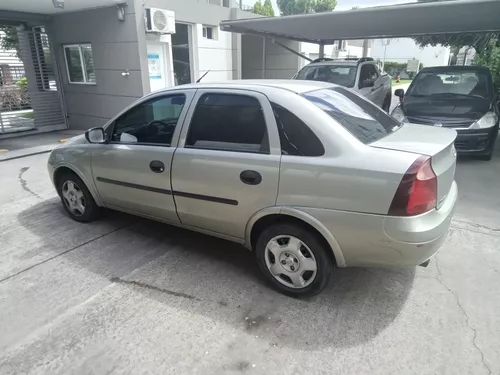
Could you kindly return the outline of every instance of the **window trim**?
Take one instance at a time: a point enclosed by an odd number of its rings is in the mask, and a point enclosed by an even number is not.
[[[65,59],[66,71],[69,84],[86,85],[97,85],[97,82],[87,81],[87,70],[84,62],[83,55],[82,46],[90,46],[92,53],[93,58],[93,52],[91,43],[80,43],[78,44],[65,44],[61,47],[63,47],[63,52]],[[66,52],[66,48],[70,48],[72,47],[76,47],[78,48],[81,66],[84,82],[75,82],[71,81],[69,69],[68,58]]]
[[[166,94],[164,93],[155,95],[150,97],[148,96],[135,103],[128,107],[116,116],[105,128],[106,135],[109,139],[107,144],[116,145],[128,145],[133,146],[133,145],[158,147],[177,148],[179,139],[178,134],[184,126],[184,122],[188,108],[190,107],[192,101],[193,95],[186,91],[173,91]],[[160,143],[138,142],[127,142],[113,141],[112,139],[116,125],[116,122],[122,117],[139,106],[146,104],[149,102],[171,97],[175,96],[185,96],[185,102],[181,111],[174,130],[172,134],[172,139],[170,144]]]
[[[218,39],[217,28],[213,26],[203,24],[202,27],[202,35],[203,39],[215,41],[219,40]],[[208,35],[208,29],[212,30],[211,31],[212,38],[209,38]],[[206,29],[206,34],[205,32]]]
[[[213,89],[198,89],[192,101],[185,119],[180,136],[178,147],[188,150],[195,150],[225,153],[234,153],[260,155],[268,155],[281,156],[281,148],[277,126],[269,100],[264,94],[247,89],[233,88],[229,89],[219,88]],[[190,146],[186,146],[188,134],[191,128],[191,124],[195,110],[200,99],[205,94],[223,94],[248,96],[257,99],[263,112],[265,122],[269,141],[269,149],[267,153],[237,150],[226,150],[207,148],[197,148]]]

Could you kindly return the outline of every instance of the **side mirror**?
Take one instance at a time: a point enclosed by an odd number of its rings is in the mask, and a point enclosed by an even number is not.
[[[88,142],[94,144],[99,144],[106,143],[106,135],[104,129],[101,127],[97,127],[99,128],[94,128],[90,129],[85,132],[85,137]]]
[[[372,79],[368,79],[370,78],[363,80],[362,83],[362,88],[369,87],[374,87],[375,81]]]
[[[401,99],[403,98],[405,94],[404,89],[396,89],[394,93],[394,95],[400,98]]]

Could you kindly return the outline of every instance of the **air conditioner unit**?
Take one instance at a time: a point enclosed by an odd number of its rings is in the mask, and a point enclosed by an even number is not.
[[[175,34],[175,12],[168,10],[153,8],[146,8],[146,32],[165,34]]]

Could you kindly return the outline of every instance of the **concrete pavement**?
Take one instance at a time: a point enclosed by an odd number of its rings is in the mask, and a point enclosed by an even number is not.
[[[41,154],[49,152],[62,141],[83,133],[83,130],[71,130],[67,129],[58,131],[43,133],[29,133],[31,134],[10,138],[0,139],[0,162],[10,160],[16,159],[27,156]]]
[[[33,156],[1,163],[0,226],[0,374],[325,374],[420,374],[500,374],[500,368],[500,216],[500,153],[499,149],[492,162],[462,159],[457,170],[460,198],[450,234],[442,250],[427,268],[396,270],[362,269],[338,269],[327,292],[306,302],[289,298],[272,291],[259,275],[251,254],[237,245],[161,224],[117,213],[109,213],[99,221],[91,224],[79,224],[66,217],[46,174],[46,155]]]

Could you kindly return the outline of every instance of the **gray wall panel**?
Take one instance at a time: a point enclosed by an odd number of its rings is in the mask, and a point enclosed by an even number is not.
[[[139,70],[133,71],[129,71],[130,75],[126,77],[122,77],[122,70],[96,70],[96,79],[99,84],[93,85],[81,85],[65,83],[63,86],[65,95],[78,94],[91,94],[115,96],[122,96],[141,97],[142,95],[137,89],[141,84],[141,73]]]
[[[138,7],[133,0],[129,0],[124,21],[118,21],[116,7],[101,8],[78,12],[61,14],[52,17],[52,24],[50,28],[62,80],[62,85],[68,118],[69,127],[80,129],[101,125],[123,108],[143,95],[144,91],[139,42],[137,30],[138,21],[135,12]],[[63,48],[63,44],[77,44],[79,43],[91,43],[96,74],[96,85],[88,85],[70,84],[68,80]],[[122,76],[122,72],[128,68],[130,76]]]
[[[136,100],[138,98],[131,97],[99,95],[84,93],[73,93],[65,97],[67,105],[67,112],[71,119],[71,114],[86,115],[94,117],[107,118],[109,119]]]
[[[94,117],[86,115],[85,116],[72,114],[73,115],[69,115],[72,124],[71,129],[80,129],[84,130],[89,129],[95,127],[100,127],[104,125],[109,120],[102,118]]]

